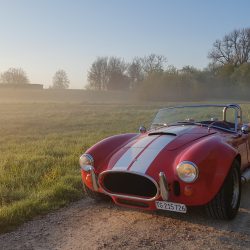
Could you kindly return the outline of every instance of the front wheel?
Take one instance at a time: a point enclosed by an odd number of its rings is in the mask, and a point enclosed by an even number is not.
[[[238,211],[240,203],[241,197],[241,183],[240,166],[239,162],[235,160],[233,163],[231,168],[220,190],[216,196],[206,205],[206,210],[209,215],[214,218],[219,219],[225,219],[229,220],[234,218],[236,215]]]

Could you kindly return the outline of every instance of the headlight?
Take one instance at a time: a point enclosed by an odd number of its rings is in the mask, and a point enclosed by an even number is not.
[[[80,166],[83,167],[87,165],[91,165],[92,166],[94,165],[94,161],[93,157],[89,154],[84,154],[80,157],[79,162]]]
[[[198,177],[198,170],[197,166],[193,163],[188,161],[184,161],[180,163],[179,163],[176,169],[178,176],[181,180],[187,183],[191,183],[195,181]]]

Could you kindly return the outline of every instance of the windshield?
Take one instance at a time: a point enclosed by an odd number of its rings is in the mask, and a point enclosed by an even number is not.
[[[205,126],[210,126],[217,127],[225,129],[232,131],[237,130],[236,126],[238,125],[238,110],[234,107],[219,105],[204,105],[202,106],[187,106],[175,107],[167,108],[159,110],[154,119],[151,128],[155,128],[163,126],[171,126],[181,124],[187,125],[192,124],[201,124]]]

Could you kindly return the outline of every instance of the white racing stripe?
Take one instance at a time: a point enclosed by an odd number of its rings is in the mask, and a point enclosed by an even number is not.
[[[162,136],[157,135],[155,136],[148,136],[143,138],[137,142],[122,155],[122,156],[116,163],[112,169],[117,170],[126,170],[132,164],[131,168],[128,170],[141,173],[145,173],[151,164],[163,148],[173,140],[175,139],[175,136],[170,136],[166,135]],[[141,152],[143,152],[142,153],[134,163],[133,162],[135,159]],[[156,140],[154,139],[157,138]]]
[[[148,144],[152,142],[155,138],[159,137],[159,135],[155,135],[151,136],[147,136],[143,138],[138,140],[135,144],[130,147],[134,148],[144,148],[148,146]]]
[[[158,136],[147,136],[143,138],[138,140],[133,146],[128,149],[116,163],[112,169],[121,170],[126,170],[134,160],[141,151]]]
[[[175,139],[175,136],[167,136],[165,135],[160,137],[156,140],[147,148],[145,150],[133,164],[130,169],[130,171],[133,171],[145,174],[146,172],[150,166],[162,149],[174,139]]]
[[[139,153],[144,149],[142,148],[129,148],[116,163],[112,169],[117,170],[126,170],[128,167]]]

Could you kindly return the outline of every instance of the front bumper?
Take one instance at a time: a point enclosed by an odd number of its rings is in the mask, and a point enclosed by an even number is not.
[[[186,202],[188,197],[184,194],[179,182],[171,179],[172,181],[168,183],[165,173],[161,172],[156,176],[157,181],[151,177],[144,174],[134,172],[126,171],[108,170],[103,172],[97,176],[95,172],[93,167],[87,167],[81,168],[82,176],[83,181],[91,190],[105,194],[111,197],[115,204],[120,205],[118,206],[137,208],[145,210],[157,210],[156,202],[160,201],[171,202],[184,205],[184,204],[189,205]],[[154,195],[150,196],[140,195],[136,195],[125,193],[117,192],[113,192],[107,189],[103,183],[103,179],[106,175],[112,173],[127,173],[142,177],[146,179],[152,183],[156,190]]]

